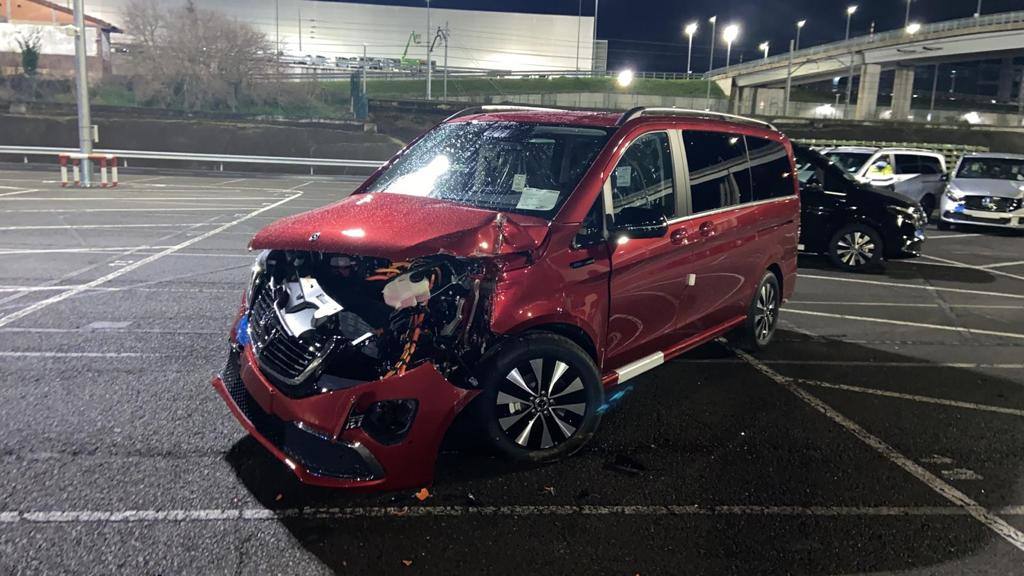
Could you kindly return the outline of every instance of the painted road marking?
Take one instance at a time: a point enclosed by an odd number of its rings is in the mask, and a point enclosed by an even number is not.
[[[7,325],[45,307],[76,295],[87,289],[96,287],[122,276],[143,266],[209,238],[221,232],[239,224],[261,213],[286,203],[301,196],[301,191],[273,204],[258,209],[234,220],[223,224],[214,229],[133,263],[83,285],[78,288],[73,288],[31,305],[16,312],[0,317],[0,327]]]
[[[736,354],[762,374],[783,387],[901,468],[925,484],[935,492],[963,509],[970,515],[1018,549],[1024,552],[1024,533],[973,500],[965,494],[942,480],[892,447],[796,384],[793,379],[780,374],[750,355],[740,350],[733,350]]]
[[[911,322],[859,316],[797,310],[787,308],[785,313],[790,314],[807,315],[877,323],[930,329],[956,332],[973,335],[983,335],[994,336],[1018,339],[1024,339],[1024,334],[977,329],[961,327]]]
[[[945,469],[940,471],[940,474],[946,479],[956,481],[981,480],[984,478],[981,475],[969,469],[961,468],[955,468],[953,469]]]
[[[940,292],[946,292],[979,295],[993,296],[1017,299],[1024,299],[1024,294],[1014,294],[986,291],[937,287],[925,285],[918,285],[894,283],[859,279],[805,274],[798,274],[801,280],[807,279],[833,281],[856,283],[882,286],[890,288],[903,288],[928,290]]]
[[[136,208],[90,208],[68,209],[8,209],[0,210],[0,213],[8,214],[27,213],[99,213],[122,212],[148,212],[152,213],[169,212],[211,212],[226,211],[248,207],[243,205],[237,206],[215,206],[199,208],[195,207],[181,208],[183,207],[158,207]]]
[[[273,200],[280,199],[280,196],[249,196],[227,197],[217,195],[205,196],[170,196],[148,197],[131,194],[123,196],[93,197],[39,197],[10,199],[11,202],[41,202],[45,201],[66,202],[93,201],[155,202],[174,201],[213,201],[236,200],[241,201],[264,200]]]
[[[7,197],[35,192],[40,191],[37,189],[24,189],[13,192],[9,192],[0,194],[0,197]]]
[[[217,222],[203,222],[201,223],[176,223],[172,224],[166,223],[142,224],[107,224],[63,225],[25,226],[10,226],[0,227],[0,231],[17,231],[40,230],[73,229],[117,229],[126,228],[191,227],[233,224],[232,222],[227,223]],[[274,208],[278,203],[270,206]]]
[[[799,379],[799,384],[823,388],[833,389],[907,400],[924,403],[1004,414],[1024,417],[1024,410],[972,403],[918,395],[908,394],[877,389],[846,385],[835,384],[819,381]]]
[[[106,353],[96,352],[66,352],[68,353],[56,352],[12,351],[0,351],[0,357],[52,358],[147,358],[171,356],[167,354],[147,353],[115,352]]]
[[[1006,267],[1011,267],[1015,266],[1024,265],[1024,260],[1019,261],[1000,263],[987,265],[980,267],[984,269]]]
[[[825,305],[850,306],[903,307],[932,308],[947,306],[954,308],[997,309],[1003,309],[1024,310],[1024,305],[997,305],[943,303],[942,305],[935,303],[910,303],[888,302],[859,302],[790,300],[787,304],[800,305]]]
[[[940,368],[982,369],[1002,369],[1015,370],[1024,369],[1024,363],[975,363],[941,362],[937,363],[922,361],[850,361],[838,360],[834,361],[822,360],[761,360],[768,365],[828,366],[902,367],[923,368],[933,367]],[[741,359],[731,358],[692,359],[684,358],[678,358],[670,361],[671,363],[686,364],[728,364],[743,363]]]
[[[257,521],[288,519],[307,519],[311,520],[369,518],[494,516],[609,516],[613,515],[634,516],[817,516],[834,517],[857,516],[965,516],[971,514],[970,510],[953,506],[912,507],[902,506],[791,506],[721,505],[638,505],[634,506],[564,505],[454,506],[307,507],[273,510],[262,508],[132,510],[7,511],[0,512],[0,524],[34,523],[38,524],[168,522]],[[1007,506],[996,510],[1001,515],[1014,516],[1024,514],[1024,506]]]
[[[934,236],[929,234],[926,239],[928,241],[934,240],[951,239],[955,239],[975,237],[979,237],[984,235],[977,233],[970,234],[962,234],[940,235]]]

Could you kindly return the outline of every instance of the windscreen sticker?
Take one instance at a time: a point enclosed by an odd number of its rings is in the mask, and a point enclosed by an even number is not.
[[[525,187],[517,204],[516,208],[522,210],[548,211],[554,208],[558,201],[559,197],[559,192],[555,190],[550,190],[537,188]]]
[[[526,186],[526,181],[527,177],[526,174],[514,174],[512,182],[512,190],[516,192],[523,192]]]
[[[631,174],[632,170],[631,166],[620,166],[615,169],[616,187],[626,187],[630,186],[631,180]]]

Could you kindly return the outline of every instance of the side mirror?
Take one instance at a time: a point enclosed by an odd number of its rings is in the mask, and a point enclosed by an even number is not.
[[[944,173],[940,175],[940,181],[947,182],[951,179],[948,173]]]
[[[668,234],[668,221],[660,209],[645,207],[627,207],[620,211],[615,217],[613,232],[615,236],[633,239],[660,238]]]

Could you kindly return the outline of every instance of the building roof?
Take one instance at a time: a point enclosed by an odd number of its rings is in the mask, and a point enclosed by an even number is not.
[[[105,31],[116,33],[122,33],[124,31],[111,23],[87,14],[84,16],[86,24],[95,26]],[[38,5],[73,17],[73,10],[64,6],[48,0],[22,0],[22,1]]]

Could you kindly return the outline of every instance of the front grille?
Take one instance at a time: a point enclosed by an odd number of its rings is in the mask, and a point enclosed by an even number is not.
[[[998,212],[1010,212],[1020,209],[1024,200],[1016,198],[988,197],[984,196],[967,196],[964,200],[965,207],[972,210]]]
[[[238,352],[231,352],[221,378],[232,400],[260,435],[300,463],[310,472],[317,475],[351,479],[371,479],[380,477],[383,473],[375,459],[368,452],[366,457],[357,449],[358,445],[353,446],[308,432],[293,423],[282,420],[264,411],[247,390],[240,375]]]
[[[268,283],[260,287],[249,314],[249,324],[253,347],[261,370],[277,384],[294,387],[299,385],[315,373],[320,364],[332,347],[332,340],[314,331],[309,331],[298,337],[291,337],[282,325],[277,312],[275,291]]]

